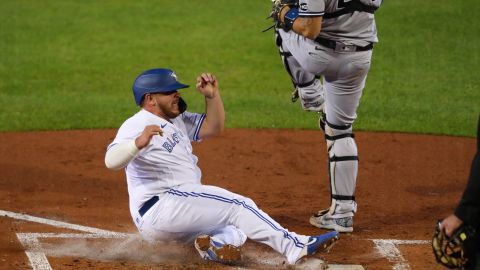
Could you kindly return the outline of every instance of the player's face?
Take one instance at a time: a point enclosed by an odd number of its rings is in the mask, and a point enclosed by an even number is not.
[[[169,91],[171,92],[162,93],[158,93],[152,94],[153,97],[156,101],[156,106],[158,110],[161,115],[169,118],[173,118],[177,117],[180,113],[179,107],[180,93],[177,91]]]

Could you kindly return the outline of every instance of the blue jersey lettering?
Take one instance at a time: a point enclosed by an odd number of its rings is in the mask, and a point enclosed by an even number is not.
[[[166,138],[166,141],[161,145],[170,153],[172,152],[174,147],[180,142],[180,138],[178,134],[177,133],[173,133],[171,136],[171,139],[170,137]]]

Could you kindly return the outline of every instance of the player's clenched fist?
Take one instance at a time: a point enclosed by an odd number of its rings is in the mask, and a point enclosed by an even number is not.
[[[214,98],[216,95],[218,91],[218,82],[213,74],[209,73],[202,73],[201,75],[197,77],[197,80],[196,87],[205,97],[210,98]]]
[[[155,125],[150,125],[145,127],[145,128],[140,136],[136,138],[135,143],[135,144],[139,150],[143,148],[149,144],[151,139],[154,135],[158,135],[163,136],[163,132],[161,128],[159,126]]]

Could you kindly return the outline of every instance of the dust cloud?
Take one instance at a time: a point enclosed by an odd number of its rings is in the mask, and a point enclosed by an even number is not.
[[[172,242],[167,243],[163,242],[150,243],[141,239],[140,235],[134,235],[126,238],[116,239],[94,238],[66,239],[51,239],[42,241],[42,250],[47,256],[56,257],[65,257],[80,258],[99,261],[117,261],[133,263],[138,262],[142,264],[167,264],[177,265],[200,264],[204,262],[200,257],[192,244],[188,245]],[[268,247],[251,242],[247,242],[242,248],[242,262],[236,265],[240,269],[275,269],[288,268],[284,257]]]

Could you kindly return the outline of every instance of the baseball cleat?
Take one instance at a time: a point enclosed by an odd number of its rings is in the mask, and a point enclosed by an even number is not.
[[[312,255],[318,252],[328,252],[339,239],[339,235],[337,231],[332,231],[321,235],[309,237],[308,243],[305,246],[301,251],[297,260],[297,262],[304,257]]]
[[[334,230],[338,232],[344,233],[353,232],[353,217],[332,218],[328,212],[328,210],[322,210],[310,217],[310,223],[314,226],[324,229]]]
[[[195,243],[195,247],[196,249],[204,260],[209,260],[214,261],[225,264],[230,264],[241,261],[241,248],[228,244],[223,244],[215,240],[211,237],[207,235],[201,235],[196,238]]]

